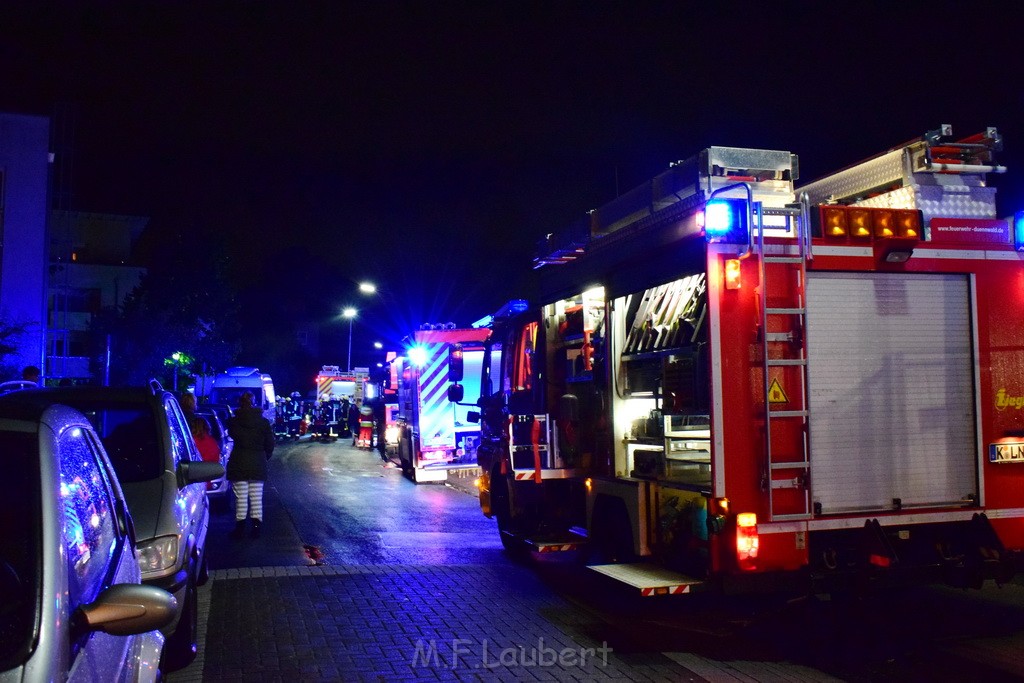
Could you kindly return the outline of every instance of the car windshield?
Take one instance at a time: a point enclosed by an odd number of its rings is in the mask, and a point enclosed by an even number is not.
[[[259,406],[261,398],[261,393],[259,388],[245,387],[220,387],[212,390],[211,395],[211,402],[233,406],[238,406],[241,393],[248,392],[253,395],[255,405]]]
[[[150,408],[143,404],[114,403],[102,401],[70,400],[61,399],[63,403],[71,405],[86,415],[99,435],[121,483],[134,483],[158,478],[163,471],[163,460],[156,420]]]
[[[4,503],[0,508],[0,605],[0,671],[5,671],[24,661],[31,652],[36,640],[34,636],[35,610],[40,601],[38,581],[40,555],[38,551],[42,526],[41,513],[38,437],[36,433],[0,431],[0,455],[4,463],[4,485],[18,494],[5,497]]]

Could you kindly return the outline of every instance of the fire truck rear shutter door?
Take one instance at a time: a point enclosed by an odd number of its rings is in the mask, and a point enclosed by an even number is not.
[[[966,276],[945,274],[876,273],[811,273],[808,282],[808,367],[812,493],[824,513],[892,509],[896,498],[905,506],[949,504],[977,491],[976,474],[975,412],[969,282]]]

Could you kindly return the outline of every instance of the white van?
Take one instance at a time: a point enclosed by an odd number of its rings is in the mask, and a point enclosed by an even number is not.
[[[276,396],[272,380],[268,374],[260,373],[259,369],[254,367],[237,366],[229,368],[223,373],[216,375],[213,379],[212,387],[209,394],[209,402],[214,403],[221,403],[237,407],[240,395],[247,390],[254,395],[254,404],[263,411],[263,415],[273,426],[276,416]]]

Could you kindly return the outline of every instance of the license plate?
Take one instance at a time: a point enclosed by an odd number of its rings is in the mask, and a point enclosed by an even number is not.
[[[1005,443],[990,444],[989,449],[989,461],[995,463],[1024,463],[1024,442],[1015,442]]]

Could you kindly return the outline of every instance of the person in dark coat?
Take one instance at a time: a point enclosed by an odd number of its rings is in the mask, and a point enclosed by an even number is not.
[[[372,405],[374,424],[374,431],[373,438],[374,444],[381,458],[384,463],[389,463],[390,461],[386,454],[385,431],[386,433],[386,405],[383,396],[378,396],[373,399]]]
[[[338,416],[339,435],[342,437],[346,437],[350,436],[349,422],[350,408],[350,402],[347,396],[343,396],[341,400]]]
[[[239,410],[229,419],[227,429],[235,443],[227,467],[227,479],[231,482],[236,502],[236,526],[231,535],[235,538],[241,538],[244,534],[247,516],[252,518],[252,538],[260,536],[263,518],[262,498],[264,483],[267,477],[267,462],[273,453],[275,442],[272,425],[262,415],[261,411],[253,406],[254,398],[252,392],[243,392],[239,399]]]
[[[358,438],[360,426],[360,408],[361,400],[357,399],[350,404],[349,411],[347,417],[348,426],[352,436],[352,445],[356,447]]]

